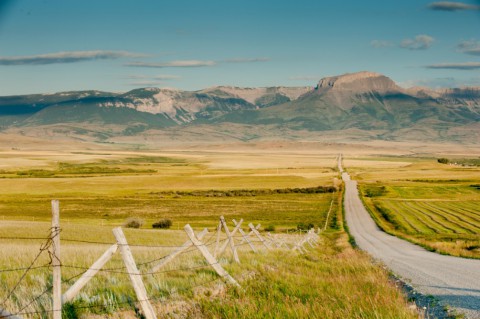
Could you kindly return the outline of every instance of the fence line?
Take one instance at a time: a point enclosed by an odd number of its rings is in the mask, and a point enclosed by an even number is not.
[[[220,217],[217,231],[211,234],[209,238],[203,242],[202,240],[208,232],[206,228],[196,236],[188,223],[184,228],[189,240],[182,245],[150,245],[128,244],[121,228],[115,228],[113,231],[116,243],[67,238],[61,238],[64,242],[82,243],[111,246],[89,267],[62,264],[60,253],[60,240],[59,205],[58,201],[52,201],[52,226],[49,237],[0,237],[0,240],[43,240],[38,253],[28,267],[23,267],[7,269],[0,269],[0,273],[23,271],[23,273],[0,304],[0,318],[10,318],[17,319],[24,315],[52,313],[54,319],[60,319],[62,314],[62,304],[73,300],[82,288],[99,272],[117,274],[125,274],[129,276],[137,296],[136,301],[140,304],[144,316],[148,319],[156,319],[156,315],[150,302],[157,299],[148,296],[142,277],[149,275],[162,274],[180,271],[194,271],[199,269],[212,267],[220,277],[202,284],[200,286],[214,281],[223,280],[235,286],[240,287],[238,283],[220,264],[215,255],[221,255],[229,245],[235,261],[239,263],[237,248],[248,245],[254,253],[259,251],[254,244],[262,245],[268,250],[275,248],[296,251],[302,254],[306,252],[306,244],[314,249],[320,237],[312,229],[300,238],[291,249],[284,239],[267,233],[266,237],[262,236],[259,231],[260,225],[248,224],[250,231],[247,235],[241,227],[243,219],[239,221],[233,220],[234,228],[230,231],[224,217]],[[5,304],[24,280],[31,270],[52,268],[54,274],[52,284],[20,308],[16,313],[12,313],[5,309]],[[189,267],[159,270],[171,261],[181,255],[198,252],[205,258],[207,264]],[[129,247],[164,248],[171,248],[176,250],[165,255],[147,261],[136,263]],[[26,310],[51,291],[53,303],[50,310],[34,311]],[[124,265],[112,268],[104,268],[105,264],[120,250]],[[61,280],[61,268],[82,270],[68,279]],[[44,252],[48,252],[50,260],[47,264],[34,266]],[[150,265],[156,263],[149,271],[140,271],[138,267]],[[70,285],[66,292],[62,296],[61,283]],[[74,308],[93,308],[106,305],[102,304],[76,307]],[[210,253],[208,247],[215,245],[215,253]],[[226,237],[221,240],[222,234],[222,228]],[[123,302],[115,302],[116,306]],[[328,214],[332,208],[332,201]],[[73,279],[78,279],[72,284]]]

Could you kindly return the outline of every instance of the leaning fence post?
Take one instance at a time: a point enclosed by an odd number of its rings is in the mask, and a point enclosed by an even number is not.
[[[22,319],[22,317],[12,314],[9,312],[0,308],[0,318],[17,319]]]
[[[61,299],[62,295],[61,290],[61,272],[60,249],[60,229],[59,216],[60,212],[59,207],[59,200],[51,200],[52,214],[52,218],[51,239],[52,243],[51,250],[52,256],[53,278],[53,285],[52,289],[53,295],[53,305],[52,309],[53,313],[53,319],[61,319],[62,315],[62,303]]]
[[[241,219],[238,223],[237,225],[235,222],[235,227],[232,232],[229,233],[229,239],[232,239],[233,242],[233,237],[238,230],[239,230],[242,223],[243,223],[243,219]],[[232,243],[231,242],[230,240],[227,240],[222,246],[219,251],[218,255],[221,255],[225,250],[228,244]],[[225,223],[224,226],[228,231],[228,227],[226,224],[224,219],[223,219],[222,223]],[[236,247],[235,250],[234,255],[236,252]],[[220,217],[223,218],[223,217],[224,216]]]
[[[265,240],[260,234],[257,230],[256,227],[255,228],[251,222],[248,226],[250,227],[252,233],[253,232],[257,237],[267,249],[271,249],[270,248],[266,243]]]
[[[80,278],[62,295],[62,302],[63,304],[72,300],[78,293],[98,272],[111,258],[114,255],[118,248],[118,244],[114,244],[109,248],[104,253]]]
[[[232,235],[230,232],[223,216],[221,216],[220,219],[221,222],[228,238],[229,238],[230,247],[231,247],[233,253],[234,259],[237,263],[241,263],[240,262],[236,249],[233,239]]]
[[[210,265],[214,268],[218,275],[224,278],[234,285],[240,287],[240,286],[236,280],[228,274],[218,262],[211,254],[206,246],[201,241],[197,239],[193,231],[193,230],[188,223],[184,228],[188,236],[192,242],[199,250],[205,258]]]
[[[267,233],[267,236],[270,241],[278,248],[282,247],[281,246],[270,233]]]
[[[151,268],[150,273],[154,273],[174,259],[177,256],[193,245],[194,244],[190,241],[192,240],[187,240],[183,245],[179,247],[173,252]],[[208,233],[208,229],[206,227],[204,230],[197,235],[198,239],[200,240]]]
[[[213,256],[216,258],[217,256],[217,252],[219,248],[220,239],[222,224],[220,220],[217,227],[217,230],[216,243]]]
[[[155,319],[157,318],[153,308],[149,301],[143,281],[140,273],[137,267],[130,249],[121,227],[113,228],[113,233],[117,241],[124,262],[128,272],[131,280],[139,302],[143,311],[143,313],[146,319]]]
[[[255,247],[248,238],[244,231],[243,232],[242,228],[238,228],[239,231],[243,238],[243,241],[246,241],[251,248],[254,253],[258,252],[257,251]],[[233,218],[233,222],[236,226],[238,225],[236,220],[234,219]]]

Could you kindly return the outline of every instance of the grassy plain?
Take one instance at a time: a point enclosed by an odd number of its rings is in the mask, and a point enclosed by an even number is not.
[[[480,186],[480,167],[476,166],[447,165],[438,163],[435,157],[369,157],[345,159],[345,165],[352,174],[359,182],[364,201],[379,226],[387,232],[409,240],[432,250],[440,253],[473,258],[480,258]]]
[[[68,149],[64,151],[8,151],[1,153],[0,182],[0,238],[0,270],[27,267],[38,253],[43,240],[7,239],[14,237],[46,237],[49,229],[50,199],[60,199],[62,234],[63,291],[114,242],[111,227],[121,225],[127,217],[138,217],[147,221],[142,229],[124,229],[140,269],[144,274],[158,260],[186,241],[183,225],[189,223],[198,230],[207,226],[210,231],[205,240],[213,251],[213,231],[221,214],[229,221],[234,218],[276,227],[277,234],[292,244],[300,238],[298,234],[284,233],[301,222],[311,222],[316,226],[327,226],[318,246],[304,255],[282,250],[252,254],[245,245],[239,247],[241,264],[233,264],[229,253],[218,260],[242,286],[241,290],[226,286],[208,266],[195,250],[191,249],[159,272],[144,276],[148,293],[161,317],[186,318],[415,318],[416,314],[407,308],[403,295],[389,282],[387,272],[377,265],[373,265],[368,256],[351,248],[342,227],[341,193],[298,193],[291,189],[335,185],[335,154],[320,154],[312,152],[216,152],[196,151],[180,152],[80,151]],[[137,318],[134,293],[118,253],[80,294],[66,309],[65,318]],[[43,253],[34,265],[47,267],[31,270],[9,297],[8,293],[23,275],[22,270],[0,272],[2,306],[13,312],[18,311],[43,292],[51,283],[48,254]],[[40,313],[23,317],[48,318],[51,300],[48,292],[21,311]],[[162,218],[171,218],[174,224],[171,230],[152,230],[151,223]],[[327,212],[333,199],[333,209],[327,221]]]

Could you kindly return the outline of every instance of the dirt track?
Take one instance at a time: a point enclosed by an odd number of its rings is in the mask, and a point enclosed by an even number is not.
[[[343,172],[342,177],[345,183],[346,189],[344,202],[345,208],[346,220],[351,234],[360,248],[366,251],[375,258],[381,261],[398,276],[408,282],[419,292],[436,297],[441,303],[456,308],[459,313],[464,313],[467,318],[480,318],[480,260],[467,259],[441,255],[427,251],[420,247],[385,233],[379,229],[366,210],[358,195],[357,182],[350,180],[348,173]],[[342,170],[339,162],[339,169]]]

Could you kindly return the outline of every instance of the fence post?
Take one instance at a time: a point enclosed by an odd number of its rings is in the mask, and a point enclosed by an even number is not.
[[[220,220],[219,223],[217,227],[217,232],[216,243],[213,256],[216,258],[217,256],[217,252],[219,247],[221,231],[222,224]]]
[[[234,259],[237,263],[241,263],[240,262],[236,249],[232,235],[230,232],[223,216],[220,216],[220,219],[227,236],[229,239],[229,243],[233,253]],[[220,253],[222,252],[221,250]]]
[[[254,253],[257,253],[257,251],[254,246],[248,238],[245,233],[242,229],[243,228],[240,228],[238,229],[243,238],[243,241],[246,241],[251,248]],[[236,220],[234,219],[233,218],[233,223],[237,226],[238,224]]]
[[[246,236],[246,238],[247,238],[254,234],[254,232],[252,229]],[[258,230],[259,228],[260,230],[261,224],[256,224],[258,225],[254,228]],[[245,239],[242,239],[241,243],[242,243],[246,240]]]
[[[187,240],[183,245],[179,247],[173,252],[160,261],[159,263],[155,265],[151,268],[150,273],[154,273],[158,271],[159,269],[167,264],[184,251],[193,245],[194,244],[190,241],[192,240]],[[208,233],[208,229],[206,227],[204,230],[197,235],[198,239],[200,240]]]
[[[236,280],[228,274],[218,262],[211,254],[205,245],[201,241],[197,239],[193,231],[193,230],[188,223],[184,228],[188,236],[192,242],[194,246],[196,246],[205,258],[210,265],[214,268],[218,275],[224,278],[234,285],[240,287],[240,286]]]
[[[137,267],[130,249],[121,227],[113,228],[113,233],[117,241],[124,262],[128,272],[131,280],[139,302],[143,311],[143,313],[146,319],[155,319],[157,318],[153,308],[149,301],[143,281],[140,273]]]
[[[60,229],[59,216],[60,212],[59,207],[59,200],[51,200],[52,214],[52,223],[51,234],[52,246],[51,246],[53,274],[53,305],[52,309],[53,313],[53,319],[61,319],[62,315],[62,303],[61,299],[62,295],[61,288],[61,272],[60,249]]]
[[[7,311],[0,308],[0,318],[17,319],[21,319],[23,318],[16,315],[14,315]]]
[[[98,272],[111,258],[116,252],[118,248],[118,244],[114,244],[90,267],[63,295],[62,296],[62,304],[72,300],[78,293]]]
[[[232,238],[235,234],[240,228],[241,224],[243,223],[243,219],[242,219],[237,223],[239,224],[235,223],[235,227],[232,232],[231,232],[229,237]],[[220,249],[219,253],[218,253],[219,255],[223,253],[227,246],[230,242],[229,240],[225,242]],[[228,227],[227,225],[226,227]]]
[[[282,247],[281,246],[281,244],[279,244],[271,234],[272,233],[267,233],[267,236],[270,241],[278,248]]]
[[[256,226],[255,228],[251,222],[248,226],[249,226],[251,230],[257,237],[267,249],[270,249],[270,247],[266,244],[265,239],[261,236],[259,232],[258,233]]]
[[[332,198],[330,205],[327,215],[325,223],[323,230],[326,230],[328,223],[329,218],[333,205],[333,200]],[[320,233],[320,227],[318,227],[318,233]]]

